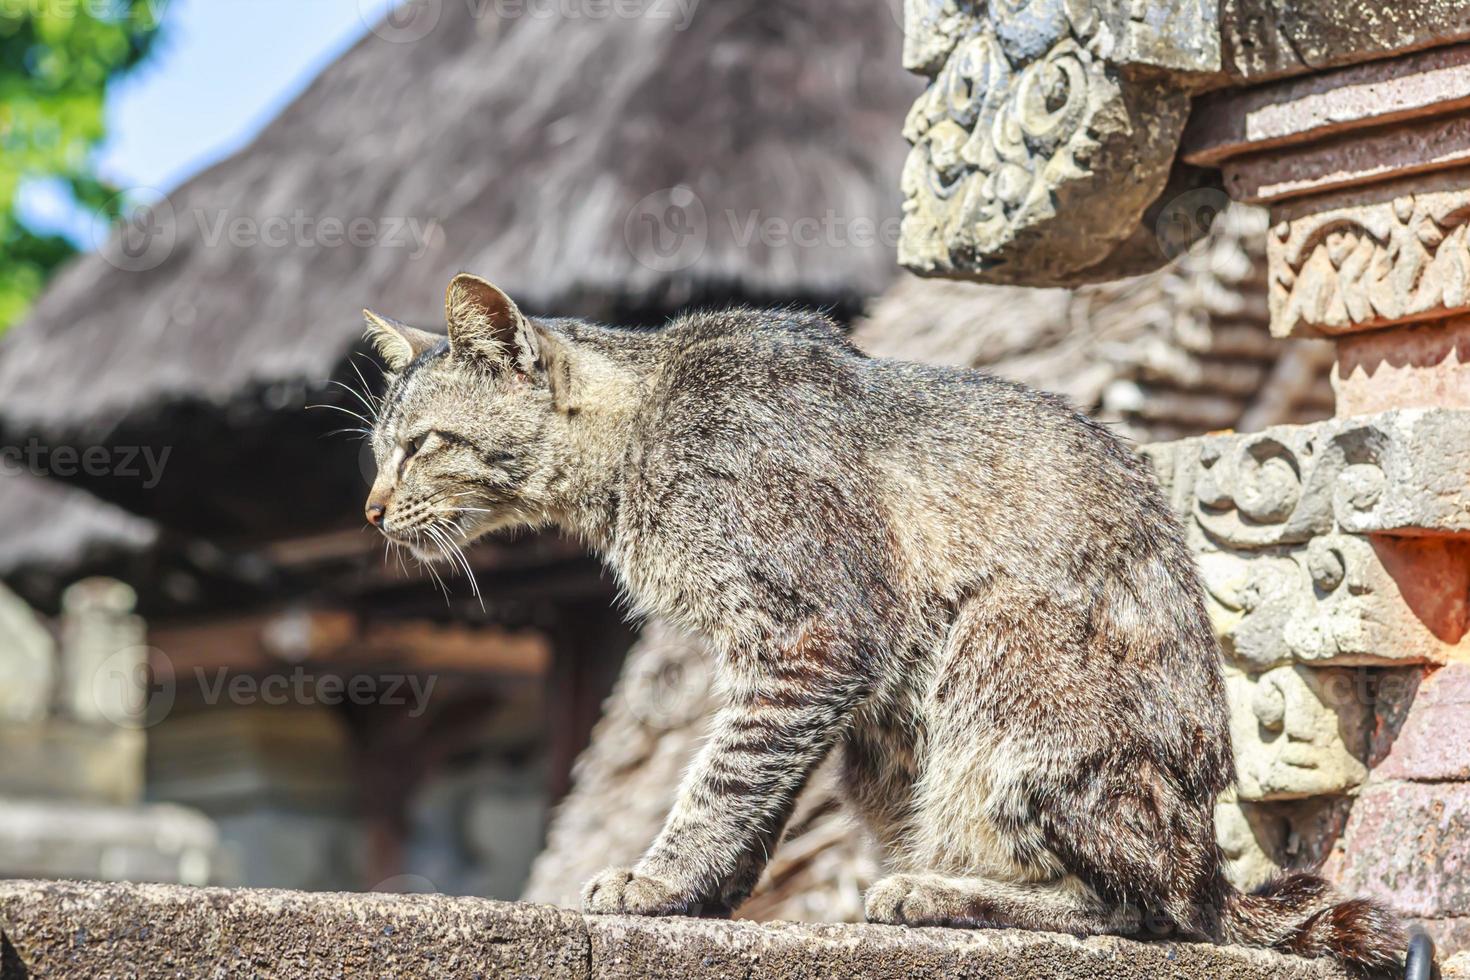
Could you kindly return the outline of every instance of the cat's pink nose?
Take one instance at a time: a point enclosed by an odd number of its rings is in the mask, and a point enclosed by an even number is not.
[[[381,504],[371,503],[367,506],[365,513],[367,521],[375,527],[381,527],[385,513],[385,509]]]

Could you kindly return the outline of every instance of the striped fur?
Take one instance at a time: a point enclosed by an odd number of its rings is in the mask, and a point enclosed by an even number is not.
[[[462,277],[451,290],[449,340],[400,364],[375,434],[386,533],[432,556],[416,529],[432,525],[458,545],[500,527],[557,526],[588,541],[616,574],[636,614],[661,616],[706,636],[717,653],[726,699],[661,834],[635,868],[606,871],[585,889],[591,912],[727,915],[751,892],[809,774],[829,752],[840,751],[850,800],[884,847],[893,872],[866,899],[870,919],[915,925],[1012,926],[1078,933],[1147,932],[1239,941],[1379,965],[1400,949],[1391,920],[1365,903],[1340,904],[1325,894],[1240,896],[1224,881],[1213,829],[1213,802],[1233,780],[1224,686],[1192,559],[1146,465],[1104,429],[1047,395],[972,372],[865,358],[823,317],[786,310],[690,314],[657,331],[625,331],[572,321],[529,321],[494,287]]]

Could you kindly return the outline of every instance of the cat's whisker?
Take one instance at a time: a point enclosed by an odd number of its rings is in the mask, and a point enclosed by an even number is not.
[[[373,392],[372,387],[367,381],[355,360],[350,360],[349,364],[363,385],[362,391],[368,395],[374,406],[372,413],[375,419],[380,417],[384,401],[383,396]]]
[[[471,586],[472,592],[480,605],[482,612],[486,611],[484,600],[473,569],[461,547],[449,537],[450,529],[446,526],[437,526],[431,523],[426,528],[439,544],[442,552],[446,558],[463,570]]]
[[[344,383],[334,380],[329,380],[327,384],[340,388],[355,397],[372,416],[376,419],[378,412],[378,407],[372,402],[361,392]]]
[[[357,412],[342,406],[326,404],[315,404],[304,406],[309,409],[326,409],[335,410],[341,412],[359,420],[366,426],[370,428],[374,425],[374,422]]]

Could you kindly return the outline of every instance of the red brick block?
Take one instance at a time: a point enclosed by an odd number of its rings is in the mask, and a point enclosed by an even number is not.
[[[1374,778],[1417,780],[1470,780],[1470,664],[1451,664],[1429,674],[1420,683],[1406,717],[1385,758],[1374,770]]]
[[[1349,893],[1377,898],[1409,915],[1421,918],[1445,918],[1470,916],[1470,783],[1425,783],[1387,782],[1366,785],[1355,803],[1337,847],[1323,871]]]

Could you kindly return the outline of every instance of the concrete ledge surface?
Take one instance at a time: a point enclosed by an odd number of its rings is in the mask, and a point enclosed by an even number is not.
[[[444,896],[318,893],[99,883],[4,881],[0,883],[0,923],[6,940],[0,978],[169,978],[192,977],[386,978],[449,977],[494,980],[726,980],[929,980],[1051,980],[1072,977],[1100,980],[1344,980],[1348,975],[1332,965],[1255,950],[1182,943],[1143,943],[1109,937],[1087,939],[1005,930],[908,929],[870,925],[815,925],[587,916],[553,907]]]

